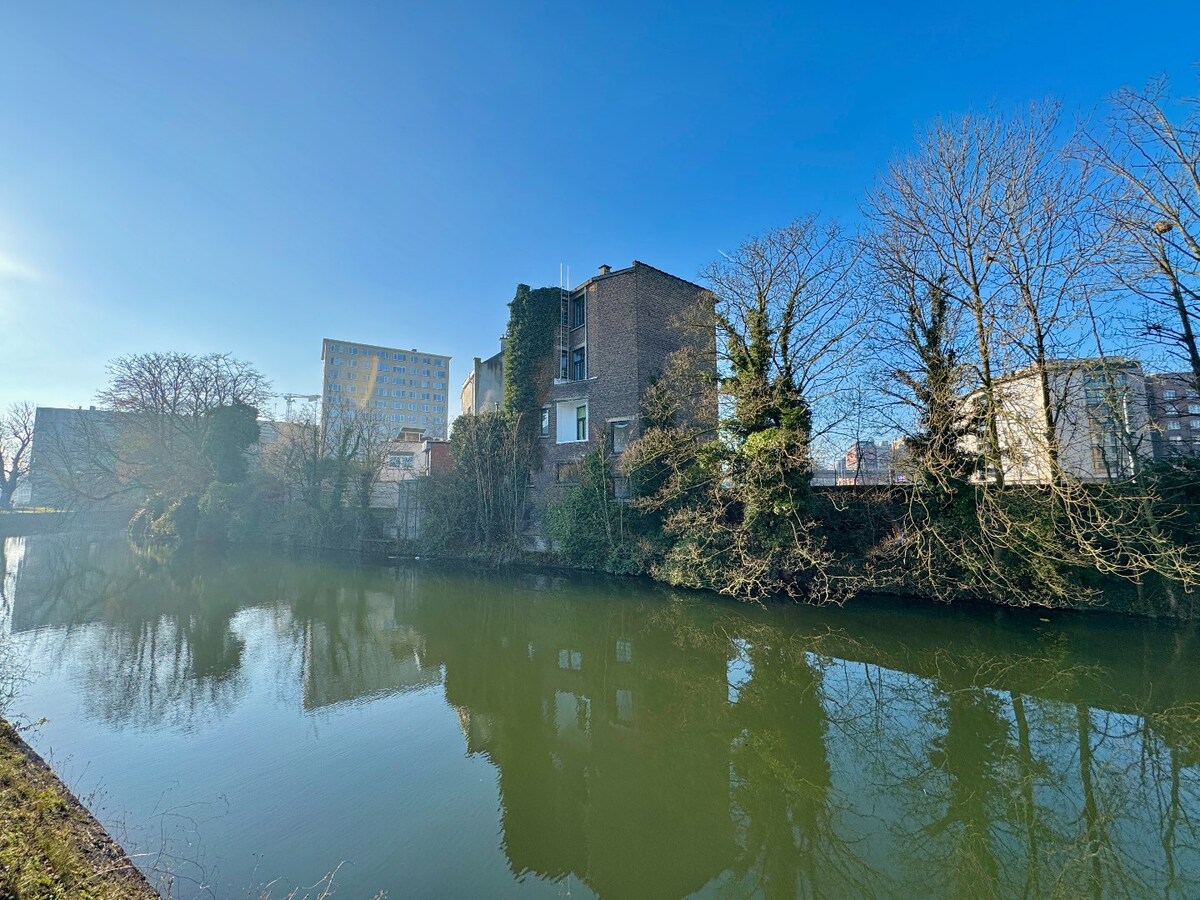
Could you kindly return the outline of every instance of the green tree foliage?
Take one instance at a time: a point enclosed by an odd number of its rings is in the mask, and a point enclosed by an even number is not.
[[[645,572],[656,550],[653,539],[654,523],[648,523],[639,510],[616,498],[608,443],[606,439],[579,461],[576,470],[578,483],[567,488],[559,500],[550,504],[543,519],[543,528],[558,554],[573,565],[618,574],[636,574]]]
[[[247,450],[259,440],[258,410],[246,403],[236,403],[231,405],[218,407],[209,414],[209,423],[202,442],[203,453],[211,466],[215,481],[230,484],[243,482],[246,478],[249,466],[247,455]]]

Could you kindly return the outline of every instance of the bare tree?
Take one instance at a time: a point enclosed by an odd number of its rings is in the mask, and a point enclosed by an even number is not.
[[[996,240],[1002,215],[1001,200],[1003,180],[1013,145],[1005,122],[993,117],[965,116],[954,121],[935,121],[918,139],[915,153],[891,163],[879,186],[867,196],[866,213],[874,225],[875,259],[885,280],[897,285],[922,284],[926,290],[941,290],[963,308],[972,326],[975,353],[961,362],[970,366],[981,398],[983,455],[998,484],[1004,484],[1004,472],[998,415],[997,381],[1002,371],[997,355],[999,296],[1003,281],[997,262]]]
[[[1075,143],[1075,154],[1111,176],[1110,190],[1104,193],[1106,211],[1122,241],[1111,259],[1118,283],[1143,299],[1146,308],[1142,336],[1160,341],[1185,360],[1200,390],[1200,350],[1197,345],[1197,330],[1200,325],[1200,96],[1181,98],[1176,115],[1166,78],[1156,78],[1140,91],[1123,89],[1112,95],[1104,124]]]
[[[15,492],[28,475],[34,428],[35,408],[31,402],[13,403],[7,411],[0,415],[0,509],[11,509]]]
[[[254,367],[227,354],[196,355],[176,352],[156,352],[119,357],[108,363],[109,385],[96,396],[107,409],[120,414],[117,443],[111,456],[121,473],[121,482],[139,484],[147,490],[169,493],[200,490],[212,480],[214,472],[204,450],[216,410],[237,405],[261,408],[267,397],[269,382]]]

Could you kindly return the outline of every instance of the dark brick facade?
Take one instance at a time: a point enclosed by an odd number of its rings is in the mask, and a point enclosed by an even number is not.
[[[1151,427],[1151,435],[1154,459],[1163,460],[1183,456],[1193,456],[1200,452],[1200,396],[1190,372],[1152,374],[1146,378],[1146,388]]]
[[[566,379],[552,378],[539,388],[539,402],[549,409],[548,436],[541,437],[543,467],[533,475],[531,487],[532,524],[537,531],[543,509],[561,492],[560,467],[569,466],[594,449],[615,420],[629,422],[626,432],[629,441],[638,436],[640,396],[662,371],[668,355],[684,346],[711,347],[712,339],[701,331],[680,326],[683,313],[706,301],[708,293],[698,285],[636,261],[629,268],[598,274],[571,292],[567,323],[574,325],[574,298],[585,298],[585,324],[570,328]],[[587,440],[560,440],[559,414],[568,417],[561,423],[568,439],[575,436],[575,407],[587,403]],[[585,351],[586,378],[574,379],[574,352],[582,347]],[[559,374],[560,330],[554,330],[555,375]]]

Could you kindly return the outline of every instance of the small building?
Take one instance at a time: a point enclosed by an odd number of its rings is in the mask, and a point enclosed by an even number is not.
[[[488,359],[474,358],[471,372],[469,373],[460,393],[460,408],[462,414],[474,414],[482,412],[499,410],[503,407],[504,397],[504,349],[506,340],[503,336],[500,340],[500,351]]]

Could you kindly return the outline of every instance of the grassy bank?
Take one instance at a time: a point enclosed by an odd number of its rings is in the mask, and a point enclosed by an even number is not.
[[[114,841],[9,724],[0,720],[0,897],[29,898],[77,897],[89,900],[119,900],[157,896],[120,847]]]

